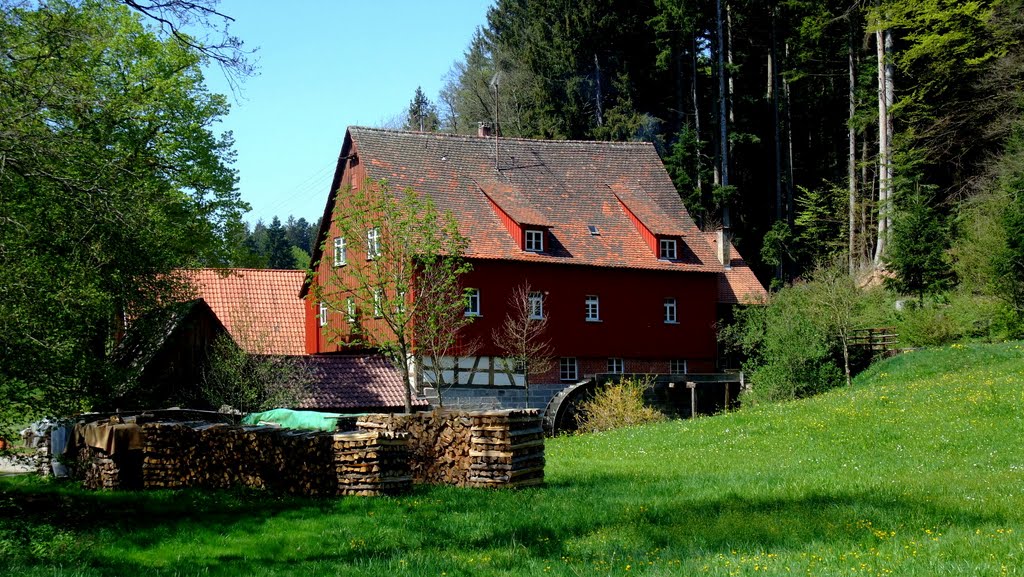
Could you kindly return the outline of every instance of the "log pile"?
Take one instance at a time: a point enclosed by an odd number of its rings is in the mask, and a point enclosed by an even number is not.
[[[226,488],[240,486],[311,496],[399,494],[412,487],[408,467],[408,435],[382,432],[368,433],[333,433],[287,430],[264,426],[229,426],[218,423],[149,423],[143,425],[144,443],[142,462],[142,485],[147,488],[174,488],[185,487]]]
[[[362,430],[373,431],[407,432],[410,437],[410,470],[414,482],[420,483],[483,487],[517,487],[542,484],[544,467],[544,439],[540,413],[535,410],[509,410],[478,412],[438,410],[407,415],[401,414],[377,414],[364,417],[357,423]]]
[[[380,414],[364,416],[358,423],[359,428],[369,432],[382,431],[407,433],[409,437],[409,470],[414,482],[444,485],[465,485],[469,480],[469,448],[471,435],[469,415],[460,412],[439,410],[427,413],[397,414]]]
[[[133,451],[111,455],[100,449],[86,446],[78,447],[71,473],[76,478],[81,479],[84,487],[91,490],[108,489],[136,489],[142,486],[140,473],[141,469],[140,456],[137,451]]]
[[[540,414],[536,411],[491,411],[472,414],[472,444],[469,453],[471,460],[468,487],[523,487],[543,484],[545,463],[544,448],[544,435]]]
[[[398,432],[374,431],[369,433],[350,432],[333,435],[334,470],[336,475],[338,495],[393,495],[411,490],[412,478],[409,467],[409,434]]]

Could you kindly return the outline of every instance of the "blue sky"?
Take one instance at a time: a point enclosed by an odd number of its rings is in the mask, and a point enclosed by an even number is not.
[[[230,31],[257,50],[259,75],[246,81],[238,98],[232,96],[222,73],[214,67],[205,73],[209,90],[230,95],[232,111],[215,130],[232,130],[235,136],[240,195],[253,206],[245,220],[253,222],[291,215],[315,221],[322,213],[347,125],[380,126],[406,111],[417,85],[435,102],[445,76],[466,49],[476,28],[483,25],[492,0],[373,0],[299,1],[284,3],[248,0],[223,0],[218,8],[235,19]]]

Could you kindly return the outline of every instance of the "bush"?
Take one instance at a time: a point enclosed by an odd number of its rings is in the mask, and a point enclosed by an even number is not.
[[[805,283],[784,289],[773,295],[768,305],[748,308],[739,312],[736,324],[721,332],[728,345],[740,349],[749,357],[743,366],[752,388],[743,394],[743,402],[768,402],[788,400],[807,396],[826,390],[843,382],[840,366],[842,357],[825,321],[828,316],[816,310],[811,287]]]
[[[949,310],[947,306],[943,305],[928,304],[924,306],[910,306],[899,315],[898,330],[901,346],[918,347],[939,346],[960,340],[963,335],[954,319],[948,314]]]
[[[596,432],[662,421],[668,419],[664,414],[644,403],[644,393],[651,385],[651,380],[625,378],[617,382],[606,383],[597,389],[593,398],[583,403],[578,418],[580,432]]]

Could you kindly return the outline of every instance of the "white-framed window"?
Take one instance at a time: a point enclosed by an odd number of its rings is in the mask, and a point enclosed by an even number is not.
[[[664,322],[667,324],[678,324],[677,311],[677,302],[675,298],[665,298],[663,303],[664,317]]]
[[[544,318],[544,310],[543,306],[544,300],[542,292],[530,292],[528,296],[529,318],[531,319],[540,320]]]
[[[396,305],[396,313],[400,314],[404,314],[406,311],[406,292],[401,290],[398,294]]]
[[[600,320],[599,311],[599,298],[595,295],[587,295],[585,302],[585,321],[595,322]]]
[[[348,297],[346,300],[346,318],[349,323],[354,323],[356,320],[356,305],[355,301],[353,297]]]
[[[366,248],[368,261],[381,256],[381,245],[380,230],[378,227],[374,227],[367,230],[367,244]]]
[[[669,260],[677,260],[677,239],[667,239],[663,238],[659,240],[659,258]]]
[[[383,305],[384,295],[383,289],[379,288],[375,288],[373,291],[373,314],[374,318],[381,318],[382,316]]]
[[[671,359],[670,362],[670,374],[687,374],[688,370],[687,361],[683,359]]]
[[[466,290],[466,299],[465,316],[481,316],[481,311],[480,293],[479,289],[471,288]]]
[[[347,264],[347,258],[346,241],[344,237],[336,237],[334,240],[334,266],[337,267],[343,266]]]
[[[621,358],[609,358],[607,366],[607,372],[614,374],[620,374],[624,373],[624,360]]]
[[[578,380],[578,370],[577,359],[574,357],[562,357],[559,364],[560,380],[565,381],[573,381]]]
[[[319,322],[319,326],[323,327],[327,325],[328,309],[327,304],[321,301],[319,304],[319,311],[318,316]]]
[[[524,231],[525,238],[524,247],[525,251],[536,252],[544,252],[544,230],[528,229]]]

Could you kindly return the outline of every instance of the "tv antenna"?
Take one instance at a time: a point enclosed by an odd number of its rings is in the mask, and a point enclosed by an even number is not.
[[[495,144],[495,170],[500,172],[498,140],[499,124],[499,86],[502,74],[500,70],[496,71],[489,84],[493,88],[495,101],[494,110],[494,129],[493,129]]]

